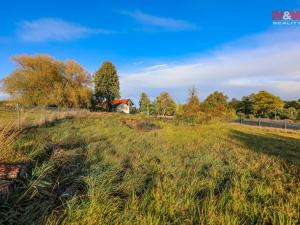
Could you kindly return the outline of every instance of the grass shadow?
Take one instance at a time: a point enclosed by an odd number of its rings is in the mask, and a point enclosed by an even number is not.
[[[259,134],[247,133],[242,131],[236,130],[231,130],[230,137],[241,142],[252,150],[258,152],[264,153],[265,154],[277,156],[284,160],[300,166],[300,140],[295,138],[287,137],[279,135],[271,134]]]

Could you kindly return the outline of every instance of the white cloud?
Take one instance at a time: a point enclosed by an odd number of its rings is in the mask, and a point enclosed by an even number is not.
[[[149,25],[151,26],[163,28],[169,30],[175,31],[186,30],[197,29],[197,25],[194,24],[190,22],[183,20],[168,18],[160,17],[148,14],[145,13],[139,10],[133,11],[129,11],[119,10],[121,11],[116,11],[120,14],[122,14],[130,17],[143,24]],[[143,29],[146,30],[152,30],[150,29]]]
[[[292,94],[292,95],[296,93],[296,98],[293,99],[300,99],[300,80],[298,81],[290,81],[286,80],[288,81],[271,81],[270,84],[271,88],[279,94],[279,95]]]
[[[163,68],[167,68],[168,64],[157,64],[159,65],[155,65],[148,67],[146,67],[145,70],[155,70]]]
[[[40,19],[28,21],[23,21],[19,23],[18,32],[19,38],[24,41],[32,42],[55,41],[64,41],[86,37],[95,34],[108,34],[112,32],[112,31],[101,29],[94,29],[90,28],[77,24],[65,21],[60,19],[50,18],[40,18]]]
[[[287,28],[284,30],[275,30],[245,38],[221,47],[215,51],[192,59],[182,59],[187,63],[175,64],[171,64],[149,70],[147,67],[143,71],[122,74],[121,81],[122,93],[128,96],[133,95],[137,96],[141,91],[146,91],[151,92],[150,95],[157,95],[161,90],[169,90],[177,100],[181,101],[185,100],[186,95],[182,96],[182,93],[186,92],[189,87],[193,86],[197,87],[202,98],[215,90],[223,91],[231,97],[240,97],[261,90],[267,90],[281,96],[286,99],[298,99],[300,92],[300,42],[298,41],[300,34],[300,28]]]

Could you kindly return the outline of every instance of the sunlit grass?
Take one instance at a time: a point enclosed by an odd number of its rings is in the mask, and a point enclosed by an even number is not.
[[[11,110],[0,110],[0,128],[8,125],[12,126],[17,129],[22,129],[34,126],[39,126],[59,120],[67,118],[93,116],[88,110],[76,109],[72,110],[51,110],[35,109],[31,109],[25,110],[23,109],[19,112]],[[97,113],[92,113],[95,114],[97,115]]]
[[[295,224],[299,223],[300,197],[300,133],[240,126],[222,123],[215,123],[198,126],[175,125],[171,122],[155,121],[159,126],[152,130],[131,129],[121,122],[128,117],[114,114],[91,118],[85,118],[56,122],[53,126],[32,128],[21,135],[14,147],[22,150],[29,160],[36,162],[33,172],[17,190],[0,210],[0,223],[6,220],[14,223],[83,224]],[[61,193],[73,185],[76,190],[69,198],[63,198]],[[49,149],[54,152],[46,154]]]

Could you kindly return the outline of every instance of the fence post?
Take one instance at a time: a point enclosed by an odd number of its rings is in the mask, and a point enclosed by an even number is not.
[[[287,122],[285,118],[284,123],[284,128],[286,131],[287,127]]]
[[[44,112],[44,123],[46,124],[47,121],[46,116],[46,107],[45,105]]]
[[[19,131],[20,129],[20,110],[18,102],[16,106],[17,113],[18,127]]]

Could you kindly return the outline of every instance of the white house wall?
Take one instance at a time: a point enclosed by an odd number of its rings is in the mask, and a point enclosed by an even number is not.
[[[123,103],[121,104],[120,104],[116,107],[116,111],[119,112],[121,112],[129,114],[130,112],[130,108],[127,104]]]

